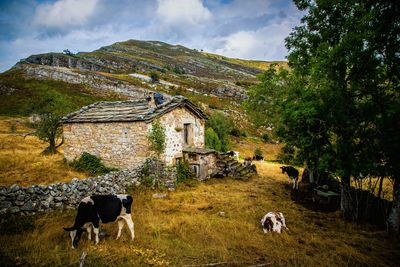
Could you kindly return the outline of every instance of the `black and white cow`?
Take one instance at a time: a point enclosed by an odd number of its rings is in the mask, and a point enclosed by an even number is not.
[[[283,173],[287,173],[288,176],[289,186],[291,182],[291,178],[293,181],[293,189],[298,189],[298,178],[299,174],[298,170],[291,166],[284,166],[280,167]]]
[[[281,233],[283,229],[288,230],[289,230],[286,226],[285,222],[285,218],[281,212],[268,212],[261,220],[261,225],[264,233],[273,232]]]
[[[73,249],[77,247],[80,237],[84,231],[88,231],[88,239],[91,240],[92,226],[95,237],[95,243],[98,244],[99,240],[99,222],[106,223],[118,221],[118,233],[116,239],[119,239],[125,221],[131,233],[131,239],[134,240],[134,224],[131,217],[131,207],[133,200],[131,196],[127,195],[92,195],[94,196],[89,196],[82,199],[78,207],[78,211],[76,216],[74,225],[68,228],[64,228],[64,230],[69,232],[72,242],[72,247]]]

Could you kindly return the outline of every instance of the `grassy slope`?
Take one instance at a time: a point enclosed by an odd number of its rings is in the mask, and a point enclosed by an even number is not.
[[[26,118],[20,117],[0,117],[0,185],[7,185],[16,184],[24,186],[35,184],[46,184],[58,182],[69,182],[73,178],[84,178],[88,176],[84,173],[75,171],[66,164],[63,159],[62,146],[55,155],[42,155],[41,152],[47,147],[47,143],[43,142],[34,136],[30,136],[24,137],[25,134],[34,131],[26,126]],[[11,131],[12,127],[16,127],[14,131]]]
[[[75,85],[57,81],[29,79],[25,77],[17,70],[11,70],[0,75],[0,80],[1,84],[14,90],[10,93],[2,94],[0,98],[0,185],[10,184],[29,185],[36,183],[46,184],[55,182],[68,181],[75,177],[80,178],[86,177],[86,174],[74,171],[63,161],[62,146],[59,150],[60,154],[45,156],[40,153],[47,147],[46,143],[33,136],[23,136],[34,131],[27,126],[27,118],[22,116],[30,115],[33,110],[49,92],[60,96],[65,110],[76,110],[84,106],[94,102],[109,99],[118,99],[118,97],[111,95],[96,95],[91,91],[82,85]]]
[[[18,70],[12,69],[4,73],[0,74],[0,83],[7,87],[15,89],[12,93],[0,95],[0,115],[17,116],[24,115],[22,116],[30,115],[30,113],[35,106],[48,93],[55,93],[61,96],[66,109],[71,110],[75,110],[81,107],[92,103],[98,101],[109,99],[118,99],[118,97],[114,95],[100,95],[83,85],[72,84],[59,81],[47,80],[40,80],[27,78]]]
[[[137,189],[131,193],[134,197],[133,217],[136,229],[136,240],[129,242],[127,229],[125,227],[120,241],[115,241],[117,227],[116,223],[102,226],[109,235],[97,245],[87,241],[85,233],[77,250],[70,250],[70,240],[62,228],[72,224],[75,212],[71,210],[60,212],[54,212],[31,218],[3,221],[0,228],[0,251],[4,264],[22,263],[32,265],[76,265],[83,250],[89,252],[86,261],[87,266],[136,266],[161,265],[181,266],[187,264],[202,264],[216,262],[228,262],[230,266],[245,266],[256,264],[315,266],[391,266],[400,260],[400,247],[398,243],[393,243],[385,237],[384,233],[365,226],[359,226],[344,222],[334,213],[324,213],[313,211],[291,201],[286,178],[279,172],[279,165],[272,163],[257,163],[260,176],[244,182],[229,179],[219,180],[211,180],[193,187],[183,187],[169,194],[168,199],[152,199],[153,192],[145,189]],[[285,214],[289,231],[282,234],[263,234],[259,226],[259,221],[266,211],[281,211]],[[220,211],[225,211],[225,217],[218,215]]]
[[[254,68],[265,71],[269,66],[273,64],[277,64],[280,67],[288,68],[288,65],[286,61],[272,61],[252,60],[247,60],[235,58],[230,58],[216,54],[205,52],[201,52],[207,57],[224,61],[231,63],[242,65],[249,67]]]

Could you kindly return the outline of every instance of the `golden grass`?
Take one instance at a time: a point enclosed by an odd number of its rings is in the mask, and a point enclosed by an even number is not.
[[[36,266],[44,266],[77,265],[80,254],[84,251],[89,252],[86,261],[87,266],[178,266],[219,262],[228,262],[227,266],[247,266],[255,264],[268,264],[274,266],[391,266],[400,260],[400,245],[386,238],[384,232],[365,226],[360,226],[342,221],[336,213],[323,213],[313,211],[291,201],[286,177],[280,173],[279,164],[262,162],[256,164],[260,175],[248,181],[241,181],[230,179],[215,179],[202,183],[197,183],[194,187],[182,186],[174,192],[170,192],[167,199],[152,199],[152,191],[142,188],[135,189],[132,193],[134,198],[133,215],[136,231],[136,238],[133,242],[129,241],[128,230],[124,228],[121,240],[115,241],[117,227],[115,223],[101,226],[110,235],[101,240],[99,246],[87,241],[84,234],[77,250],[71,250],[69,237],[63,232],[62,227],[73,225],[75,211],[54,212],[31,218],[3,222],[0,228],[0,251],[5,263],[19,263]],[[284,213],[290,231],[279,234],[263,234],[259,225],[260,218],[268,211],[280,211]],[[220,210],[226,213],[224,217],[219,215]]]
[[[241,157],[244,158],[249,157],[253,157],[256,148],[260,148],[263,154],[265,160],[272,161],[277,160],[277,157],[281,149],[282,145],[280,144],[274,144],[266,143],[258,139],[250,137],[246,138],[231,137],[231,145],[232,149],[239,152]]]
[[[54,155],[44,155],[40,153],[47,147],[46,143],[33,136],[24,137],[25,134],[34,131],[26,126],[26,118],[18,118],[0,117],[0,185],[6,185],[17,184],[22,186],[26,186],[34,184],[47,184],[57,182],[62,182],[69,181],[73,178],[85,178],[86,174],[75,171],[66,164],[63,160],[62,146],[59,150],[59,153]]]

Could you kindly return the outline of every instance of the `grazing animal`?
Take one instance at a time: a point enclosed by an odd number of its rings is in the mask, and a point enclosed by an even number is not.
[[[259,161],[263,161],[264,159],[264,157],[262,156],[253,156],[253,160]]]
[[[293,189],[298,189],[298,178],[299,174],[298,170],[291,166],[284,166],[280,167],[283,173],[287,173],[288,177],[289,185],[290,185],[292,179],[293,181]]]
[[[88,233],[88,239],[91,240],[92,226],[95,237],[95,243],[99,244],[99,227],[100,221],[103,223],[107,223],[117,221],[118,223],[118,233],[116,239],[120,237],[124,222],[126,223],[131,233],[131,239],[134,240],[134,224],[131,217],[131,207],[133,200],[131,196],[127,195],[94,195],[86,197],[79,203],[77,215],[76,216],[74,225],[68,228],[64,228],[64,230],[69,232],[72,243],[72,249],[76,248],[82,234],[86,230]]]
[[[283,229],[288,230],[289,230],[286,226],[285,222],[285,218],[281,212],[268,212],[261,220],[261,225],[264,233],[273,232],[281,233]]]

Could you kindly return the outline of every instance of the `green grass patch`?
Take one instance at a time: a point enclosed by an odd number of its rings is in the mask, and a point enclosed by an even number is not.
[[[83,106],[99,101],[116,99],[116,97],[110,97],[98,96],[84,85],[67,83],[65,82],[49,80],[39,80],[26,77],[20,70],[12,69],[4,73],[0,74],[0,82],[2,89],[0,100],[0,115],[13,116],[25,116],[30,115],[35,108],[40,105],[45,96],[50,94],[57,95],[60,97],[62,104],[61,108],[67,112],[77,110]]]

